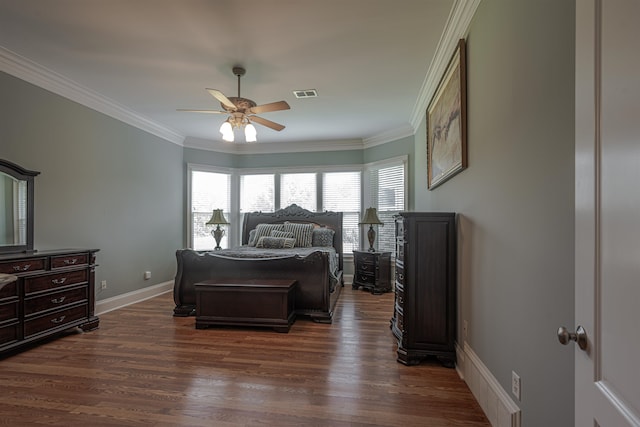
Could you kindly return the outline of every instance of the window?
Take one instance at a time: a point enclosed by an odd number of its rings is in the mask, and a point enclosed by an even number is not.
[[[286,207],[294,203],[303,208],[313,212],[317,211],[317,192],[316,173],[288,173],[280,175],[280,207]]]
[[[271,212],[275,210],[275,197],[274,174],[255,174],[251,175],[241,175],[240,184],[240,212],[251,212],[258,211]]]
[[[406,159],[405,158],[392,162],[387,162],[372,166],[369,170],[369,194],[371,206],[376,207],[379,219],[384,223],[384,226],[379,226],[376,233],[377,241],[376,248],[380,251],[388,251],[395,252],[395,232],[394,215],[405,209],[405,169]]]
[[[322,174],[322,210],[337,211],[343,212],[343,253],[350,253],[355,249],[360,248],[360,228],[358,224],[360,219],[361,199],[361,171],[348,171],[346,172],[328,172]]]
[[[213,209],[222,209],[228,221],[230,212],[230,174],[198,170],[191,170],[190,179],[190,200],[191,206],[190,213],[191,215],[190,226],[191,233],[190,238],[191,247],[196,250],[202,250],[213,249],[216,245],[211,233],[213,226],[206,224],[212,216]],[[228,247],[228,237],[226,232],[220,244],[223,248]],[[227,226],[221,226],[221,228],[227,228]]]

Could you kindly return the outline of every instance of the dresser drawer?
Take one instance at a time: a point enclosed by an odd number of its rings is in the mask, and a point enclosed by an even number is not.
[[[17,300],[13,302],[6,302],[0,305],[0,323],[10,320],[18,320],[18,300]]]
[[[3,326],[0,327],[0,345],[8,344],[14,342],[18,340],[19,324],[17,321],[15,323]]]
[[[25,321],[24,326],[24,332],[25,338],[54,328],[58,328],[62,326],[68,325],[76,321],[88,318],[88,307],[87,303],[67,309],[54,312],[44,316]]]
[[[29,277],[24,279],[24,286],[25,296],[34,293],[71,285],[84,283],[88,281],[88,273],[86,267],[85,269],[45,275],[36,277]]]
[[[87,286],[84,286],[65,291],[52,293],[36,297],[26,299],[24,305],[24,313],[25,317],[35,314],[53,309],[61,308],[79,302],[86,302],[88,297],[88,290]]]
[[[16,260],[10,261],[0,262],[0,273],[11,274],[18,274],[27,272],[40,271],[46,269],[46,258],[42,257],[43,258],[32,258],[24,260]]]
[[[68,267],[83,265],[87,265],[89,262],[89,255],[86,253],[82,253],[78,254],[68,254],[61,256],[51,256],[51,269],[54,269]]]
[[[8,283],[3,286],[1,284],[0,291],[0,301],[4,299],[10,298],[19,296],[18,295],[17,290],[17,283],[16,281],[9,283]]]
[[[396,286],[396,292],[395,297],[396,305],[402,308],[403,309],[404,308],[405,298],[404,289],[401,287]]]

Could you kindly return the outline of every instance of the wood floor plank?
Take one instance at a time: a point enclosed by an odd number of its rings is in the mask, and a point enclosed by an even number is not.
[[[343,291],[336,310],[333,324],[317,324],[305,318],[297,319],[288,334],[277,333],[270,329],[224,327],[195,330],[195,318],[173,318],[171,293],[101,315],[100,329],[86,333],[73,333],[0,360],[0,385],[2,392],[0,424],[16,426],[283,426],[490,426],[468,388],[453,369],[444,368],[436,360],[409,367],[396,362],[396,343],[388,327],[393,305],[393,294],[374,295],[346,286]]]

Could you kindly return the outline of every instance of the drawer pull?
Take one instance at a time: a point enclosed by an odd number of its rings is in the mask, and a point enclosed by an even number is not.
[[[64,260],[64,264],[69,265],[73,265],[77,263],[77,258],[72,258],[74,259],[66,259]]]
[[[63,284],[68,279],[65,277],[57,279],[52,279],[52,283],[55,284]]]
[[[26,264],[22,266],[16,265],[17,266],[13,266],[14,271],[25,271],[29,270],[29,269],[31,265],[30,264]]]
[[[63,322],[66,317],[66,315],[63,315],[57,318],[51,319],[51,322],[55,324],[59,324],[59,323]]]
[[[401,282],[404,278],[403,274],[402,273],[398,273],[398,277],[400,281],[401,279]]]
[[[366,271],[367,269],[368,271],[369,267],[368,265],[363,265],[362,264],[361,269]]]
[[[66,297],[67,296],[61,296],[63,297],[51,299],[51,302],[55,304],[59,304],[65,301]]]

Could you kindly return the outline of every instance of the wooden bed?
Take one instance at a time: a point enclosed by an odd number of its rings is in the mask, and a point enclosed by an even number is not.
[[[241,236],[243,248],[212,251],[196,251],[189,249],[181,249],[176,252],[177,262],[177,270],[174,287],[174,316],[189,316],[195,314],[195,284],[206,280],[235,281],[258,279],[292,279],[298,282],[295,299],[295,311],[298,316],[308,316],[316,322],[331,323],[334,309],[343,286],[342,212],[311,212],[294,205],[271,213],[255,212],[244,214]],[[334,231],[333,240],[334,256],[332,248],[299,248],[308,252],[303,255],[293,252],[289,249],[274,249],[251,252],[256,248],[247,248],[250,232],[260,224],[284,224],[285,222],[294,223],[312,223],[317,228],[328,228]]]

